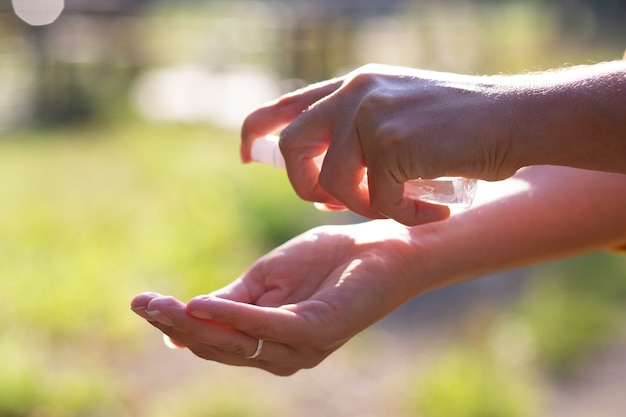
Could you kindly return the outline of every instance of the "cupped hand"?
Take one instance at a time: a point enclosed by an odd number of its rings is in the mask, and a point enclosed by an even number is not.
[[[201,358],[232,365],[257,367],[278,375],[289,375],[301,369],[315,366],[352,337],[399,306],[414,294],[415,254],[408,232],[399,224],[388,221],[375,221],[369,223],[345,226],[326,226],[314,229],[295,238],[259,259],[249,270],[231,284],[208,295],[198,296],[185,304],[172,297],[149,293],[140,294],[132,300],[131,308],[169,337],[176,345],[186,347]],[[256,358],[248,359],[257,349],[259,339],[264,341],[262,350]]]
[[[286,162],[287,173],[294,189],[301,198],[335,207],[345,207],[368,218],[391,218],[407,225],[415,225],[448,218],[448,208],[410,199],[403,195],[405,181],[413,179],[458,176],[495,180],[511,176],[518,167],[511,158],[510,139],[511,128],[509,102],[493,78],[424,71],[399,67],[368,65],[340,78],[317,84],[286,95],[250,114],[243,124],[241,154],[244,162],[250,161],[250,146],[256,138],[283,129],[280,135],[280,147]],[[326,156],[321,171],[313,159],[325,152]],[[367,171],[367,186],[360,184]]]

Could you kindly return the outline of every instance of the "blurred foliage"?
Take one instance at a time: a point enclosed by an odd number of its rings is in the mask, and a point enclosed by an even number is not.
[[[621,255],[601,252],[543,266],[531,274],[531,279],[520,301],[519,312],[527,321],[533,332],[537,349],[538,358],[542,365],[551,372],[558,374],[568,373],[578,368],[593,351],[603,346],[615,333],[622,321],[626,299],[626,263]]]
[[[103,359],[94,356],[88,351],[84,351],[78,356],[74,350],[69,356],[55,350],[50,342],[35,332],[31,331],[18,321],[0,334],[0,356],[3,364],[0,370],[0,415],[4,417],[37,416],[50,417],[124,415],[124,408],[119,400],[123,396],[120,390],[120,384],[106,371]]]
[[[523,417],[534,415],[538,409],[538,400],[530,382],[525,378],[500,365],[487,355],[462,346],[445,349],[430,361],[428,368],[419,375],[419,381],[415,384],[414,411],[419,415],[425,417]]]
[[[425,368],[415,370],[416,380],[408,385],[412,386],[411,408],[422,417],[454,416],[459,417],[511,417],[537,415],[543,403],[541,379],[566,378],[579,370],[594,353],[606,346],[623,325],[626,301],[626,263],[623,256],[604,251],[531,268],[518,301],[485,316],[479,308],[461,321],[460,332],[450,346],[438,349]]]
[[[206,389],[200,385],[190,386],[185,386],[181,389],[174,390],[162,397],[157,406],[153,407],[147,407],[146,414],[152,417],[169,417],[173,416],[198,417],[264,417],[277,416],[275,408],[267,398],[262,398],[255,394],[256,390],[245,381],[237,381],[237,389],[227,386],[211,390],[211,395],[207,395]],[[245,398],[241,395],[245,392]]]

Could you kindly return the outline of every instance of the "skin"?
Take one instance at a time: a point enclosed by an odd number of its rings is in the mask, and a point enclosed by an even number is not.
[[[321,203],[332,209],[349,209],[368,218],[391,218],[406,225],[415,225],[448,218],[447,208],[403,198],[403,183],[409,179],[459,176],[494,181],[510,177],[522,167],[536,165],[558,165],[626,174],[626,61],[614,61],[529,74],[486,76],[463,75],[378,65],[368,65],[339,78],[319,83],[286,95],[258,109],[247,117],[242,128],[241,158],[249,163],[251,143],[257,138],[280,130],[280,148],[285,159],[288,176],[296,193],[305,200]],[[325,152],[326,156],[321,171],[312,159]],[[359,186],[367,168],[368,187]]]
[[[150,293],[139,294],[131,302],[132,310],[165,334],[179,346],[184,346],[200,358],[232,365],[256,367],[278,375],[288,375],[316,365],[354,336],[410,299],[437,288],[498,271],[575,255],[621,244],[626,241],[626,192],[626,175],[551,166],[523,168],[510,180],[480,184],[476,202],[472,208],[458,212],[446,221],[408,227],[390,220],[375,220],[360,224],[318,227],[298,236],[262,257],[230,285],[184,303],[173,297]],[[258,338],[266,341],[261,353],[256,359],[245,359],[256,350]]]

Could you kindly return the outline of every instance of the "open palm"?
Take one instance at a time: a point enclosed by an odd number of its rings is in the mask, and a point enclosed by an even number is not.
[[[180,345],[188,348],[199,357],[234,365],[255,366],[280,375],[289,375],[300,369],[313,367],[357,333],[387,314],[409,298],[411,294],[407,287],[411,273],[409,260],[415,256],[409,239],[398,224],[386,221],[376,221],[368,223],[346,226],[327,226],[314,229],[295,238],[264,256],[239,278],[229,285],[208,295],[198,296],[185,304],[173,298],[151,293],[140,294],[133,299],[132,308]],[[245,358],[255,351],[259,338],[265,342],[261,354],[253,360]]]

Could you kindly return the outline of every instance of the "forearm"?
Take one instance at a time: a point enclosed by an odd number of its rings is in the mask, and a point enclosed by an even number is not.
[[[511,127],[514,145],[513,154],[521,156],[522,165],[560,165],[597,170],[626,173],[626,61],[615,61],[600,64],[568,68],[544,73],[513,76],[508,79],[511,106]]]
[[[415,276],[419,277],[413,290],[416,295],[438,287],[500,271],[588,252],[617,245],[626,241],[626,175],[613,174],[559,167],[543,166],[522,169],[515,178],[497,183],[480,183],[475,207],[455,215],[446,221],[428,224],[410,229],[417,259]]]

